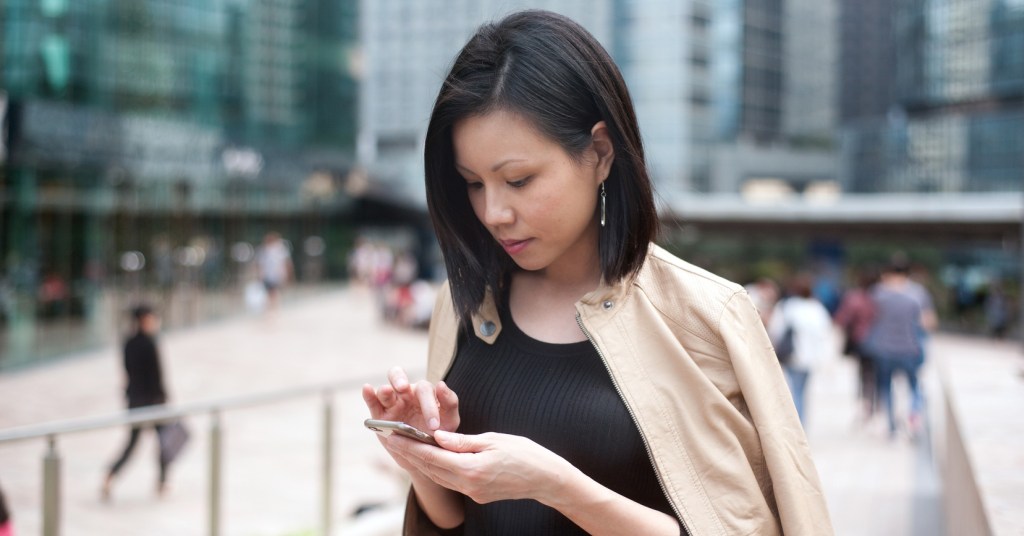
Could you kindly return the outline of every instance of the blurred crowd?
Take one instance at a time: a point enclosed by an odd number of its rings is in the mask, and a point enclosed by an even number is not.
[[[806,421],[805,390],[817,366],[839,353],[857,361],[860,418],[866,423],[876,416],[884,416],[891,437],[903,432],[912,438],[921,434],[923,402],[917,376],[927,357],[927,338],[939,323],[935,302],[925,283],[930,280],[928,273],[915,268],[904,253],[895,253],[885,266],[860,266],[852,270],[849,286],[842,287],[810,272],[800,272],[780,281],[763,277],[745,286],[759,312],[779,357],[801,421]],[[998,337],[1005,336],[1012,320],[1015,305],[1006,295],[998,281],[992,281],[981,300],[990,335]],[[905,381],[909,394],[906,407],[898,407],[892,389],[894,377]]]
[[[424,328],[428,326],[437,292],[437,284],[420,276],[421,270],[414,254],[406,249],[395,247],[383,241],[377,241],[361,236],[356,241],[349,258],[349,275],[351,283],[371,288],[374,292],[379,310],[384,320],[406,327]]]

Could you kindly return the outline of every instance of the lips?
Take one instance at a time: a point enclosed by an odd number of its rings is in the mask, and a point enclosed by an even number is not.
[[[498,241],[506,252],[510,255],[514,255],[520,253],[528,246],[532,239],[524,239],[522,240],[500,240]]]

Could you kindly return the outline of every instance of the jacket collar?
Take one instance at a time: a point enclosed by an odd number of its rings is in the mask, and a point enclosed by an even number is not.
[[[577,309],[584,318],[590,318],[596,316],[611,315],[628,296],[636,275],[610,284],[602,278],[601,282],[597,288],[587,293],[575,304]],[[478,338],[488,344],[494,344],[503,329],[492,290],[489,288],[480,307],[472,316],[472,325],[474,333]],[[652,255],[649,250],[648,256]]]

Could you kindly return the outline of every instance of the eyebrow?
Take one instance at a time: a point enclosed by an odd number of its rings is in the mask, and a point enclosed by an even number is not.
[[[522,162],[526,161],[525,159],[511,158],[502,161],[496,164],[491,168],[490,172],[495,172],[504,166],[509,163],[516,162]],[[475,173],[459,163],[455,163],[455,166],[463,171],[473,174]]]

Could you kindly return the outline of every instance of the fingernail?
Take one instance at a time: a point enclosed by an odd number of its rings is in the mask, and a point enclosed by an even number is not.
[[[429,421],[429,426],[431,429],[435,429],[435,430],[439,428],[439,420],[436,418],[431,418]]]

